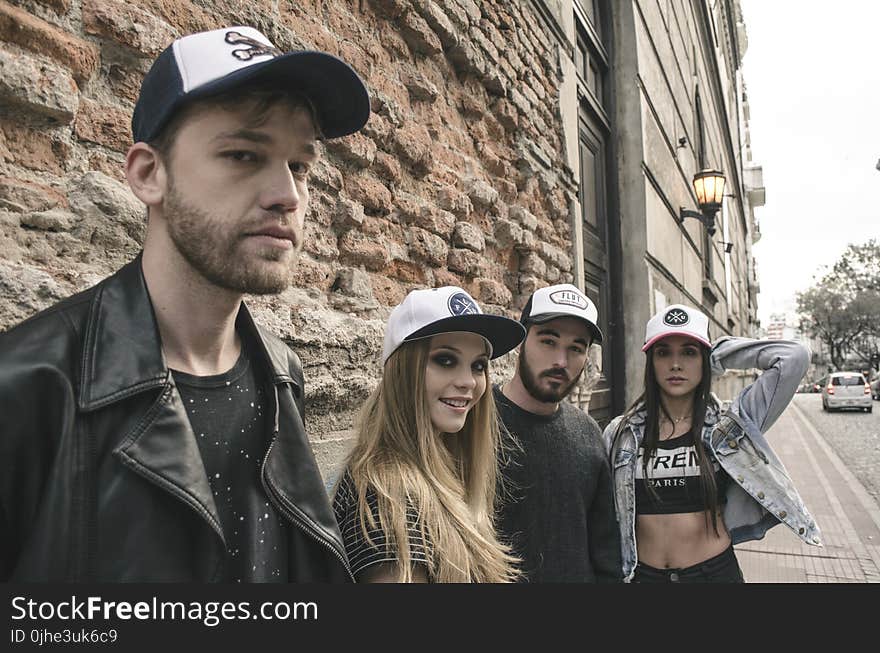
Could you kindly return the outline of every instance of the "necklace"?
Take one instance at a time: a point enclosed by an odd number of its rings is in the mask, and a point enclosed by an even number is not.
[[[680,423],[686,419],[689,419],[693,416],[690,414],[679,417],[675,418],[675,417],[671,418],[671,422],[675,424],[676,424]],[[665,421],[670,421],[669,419],[665,419]],[[666,418],[665,414],[663,418]]]

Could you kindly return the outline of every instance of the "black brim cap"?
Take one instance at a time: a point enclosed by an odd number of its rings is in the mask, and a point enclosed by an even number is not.
[[[518,321],[502,316],[484,314],[477,302],[463,289],[457,286],[444,286],[437,288],[412,290],[391,312],[386,327],[382,353],[383,366],[397,349],[406,342],[428,338],[442,333],[469,332],[480,336],[486,340],[491,349],[490,358],[494,359],[507,353],[517,346],[525,337],[526,330]]]
[[[320,130],[324,138],[335,138],[356,132],[366,124],[370,114],[370,102],[368,90],[360,77],[347,63],[328,53],[313,51],[295,51],[281,54],[264,35],[252,28],[237,26],[190,35],[177,40],[158,57],[144,79],[132,119],[132,134],[135,142],[153,140],[179,108],[189,101],[217,94],[245,84],[270,82],[281,90],[286,88],[306,96],[314,106]]]
[[[525,329],[519,322],[505,317],[486,314],[473,314],[467,315],[452,316],[433,323],[413,333],[404,339],[405,342],[416,340],[444,333],[459,332],[468,332],[476,334],[484,338],[491,346],[490,359],[495,359],[509,352],[519,345],[526,335]]]

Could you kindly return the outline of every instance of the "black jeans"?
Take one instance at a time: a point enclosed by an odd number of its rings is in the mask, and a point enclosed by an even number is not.
[[[744,579],[732,546],[716,556],[695,565],[684,568],[670,569],[659,569],[639,562],[636,567],[632,583],[745,583]]]

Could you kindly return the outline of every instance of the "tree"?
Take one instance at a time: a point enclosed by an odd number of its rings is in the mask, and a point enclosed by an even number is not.
[[[829,272],[817,283],[806,291],[798,294],[798,309],[802,316],[801,325],[804,330],[823,341],[831,354],[832,363],[838,370],[842,367],[848,354],[852,353],[876,369],[880,369],[880,284],[880,242],[873,239],[861,244],[850,244]]]
[[[797,294],[798,310],[802,315],[801,326],[803,330],[820,339],[827,346],[833,366],[838,369],[842,366],[853,341],[862,334],[862,326],[852,319],[848,299],[827,277],[805,292]]]
[[[872,239],[861,245],[850,244],[840,258],[834,265],[832,269],[834,273],[840,276],[846,284],[849,291],[855,293],[863,291],[875,291],[880,292],[880,241]]]

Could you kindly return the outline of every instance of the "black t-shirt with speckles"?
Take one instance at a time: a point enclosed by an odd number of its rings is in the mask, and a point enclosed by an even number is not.
[[[204,466],[214,497],[227,547],[227,558],[223,582],[288,582],[288,548],[285,523],[269,502],[261,484],[261,464],[269,443],[266,418],[267,404],[264,389],[246,352],[247,343],[243,343],[242,353],[234,367],[225,373],[212,376],[196,376],[172,370],[173,376],[184,403],[201,453]]]

